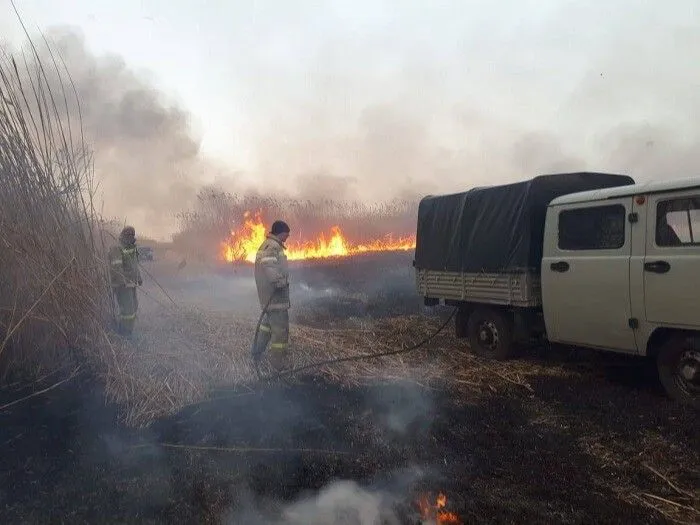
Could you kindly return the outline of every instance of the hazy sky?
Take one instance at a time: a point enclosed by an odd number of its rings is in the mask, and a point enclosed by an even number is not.
[[[245,171],[247,179],[294,186],[293,178],[316,173],[354,180],[354,192],[368,199],[414,181],[438,177],[437,190],[459,189],[487,181],[521,178],[558,168],[625,171],[640,178],[693,169],[697,172],[700,107],[700,2],[696,0],[610,0],[606,2],[560,0],[442,1],[325,0],[189,1],[17,0],[16,4],[29,28],[71,25],[83,33],[87,49],[96,56],[113,53],[175,103],[191,113],[193,134],[202,141],[200,154]],[[0,0],[0,34],[18,46],[23,41],[8,0]],[[305,189],[315,188],[307,179]]]

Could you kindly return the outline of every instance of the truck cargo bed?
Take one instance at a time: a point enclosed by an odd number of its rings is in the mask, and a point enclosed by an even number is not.
[[[505,305],[520,307],[537,307],[542,305],[541,297],[540,276],[532,272],[494,273],[470,273],[417,269],[416,276],[418,293],[424,297],[430,298],[488,304]]]
[[[415,261],[415,268],[444,271],[476,273],[481,272],[516,272],[526,269],[533,271],[539,268],[542,260],[543,240],[547,207],[552,200],[563,195],[590,190],[634,184],[634,179],[625,176],[597,173],[581,172],[540,176],[527,181],[497,186],[476,188],[456,194],[428,196],[421,199],[418,210]]]

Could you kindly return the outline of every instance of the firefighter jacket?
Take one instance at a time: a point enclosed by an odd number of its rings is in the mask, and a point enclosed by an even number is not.
[[[260,304],[263,309],[270,299],[268,311],[285,310],[290,309],[289,286],[289,276],[287,258],[284,252],[284,244],[275,236],[270,233],[257,251],[255,262],[255,278]]]
[[[142,281],[138,261],[138,254],[136,245],[127,245],[120,244],[112,247],[109,251],[108,255],[110,267],[110,279],[112,287],[135,287],[143,282]]]

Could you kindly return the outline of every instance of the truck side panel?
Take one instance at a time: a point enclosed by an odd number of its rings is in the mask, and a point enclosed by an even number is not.
[[[485,304],[514,306],[527,308],[541,306],[541,300],[540,279],[538,275],[529,272],[513,273],[466,273],[417,269],[416,274],[416,281],[418,292],[423,297]]]

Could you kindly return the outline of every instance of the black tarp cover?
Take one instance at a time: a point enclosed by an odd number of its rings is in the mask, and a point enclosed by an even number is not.
[[[601,188],[634,184],[634,180],[629,176],[586,172],[538,176],[528,181],[498,186],[476,188],[462,193],[438,196],[428,196],[421,200],[419,206],[415,258],[415,268],[422,269],[462,272],[503,272],[529,270],[539,272],[542,256],[542,244],[547,205],[556,197],[567,194]]]

